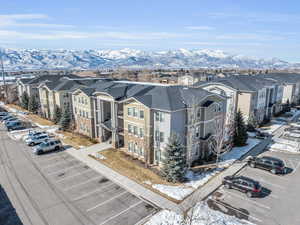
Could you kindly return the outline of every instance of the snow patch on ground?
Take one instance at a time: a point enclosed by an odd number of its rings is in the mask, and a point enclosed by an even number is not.
[[[224,167],[231,165],[233,163],[244,155],[261,142],[260,140],[251,138],[248,138],[247,143],[247,145],[242,147],[235,147],[230,151],[223,154],[220,158],[220,165]]]
[[[167,210],[163,210],[151,217],[149,221],[144,225],[202,225],[207,225],[211,224],[216,225],[254,225],[254,224],[249,222],[245,220],[241,220],[233,216],[230,216],[218,211],[212,209],[204,202],[198,202],[193,209],[189,211],[189,218],[193,218],[190,220],[193,222],[183,220],[183,216],[172,211]]]
[[[103,160],[108,159],[100,153],[99,152],[96,152],[89,154],[95,157],[95,158]]]
[[[246,146],[240,147],[235,147],[229,152],[224,154],[220,157],[219,168],[212,169],[208,171],[204,172],[199,172],[187,171],[186,177],[188,181],[180,185],[175,186],[159,184],[153,184],[149,181],[151,186],[155,189],[164,194],[168,195],[168,196],[177,200],[182,200],[198,188],[206,184],[211,178],[215,176],[226,168],[233,164],[237,160],[240,158],[258,144],[260,143],[260,140],[251,138],[248,138]]]
[[[283,152],[287,151],[291,153],[300,153],[300,146],[298,142],[288,140],[281,138],[277,138],[272,140],[275,142],[269,144],[269,146],[268,146],[270,151],[279,151]]]

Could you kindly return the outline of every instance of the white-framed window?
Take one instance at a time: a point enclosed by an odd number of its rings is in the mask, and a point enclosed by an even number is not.
[[[157,130],[155,132],[155,140],[160,142],[164,142],[164,133]]]
[[[198,127],[196,127],[195,132],[195,136],[198,138],[200,135],[200,128]]]
[[[133,129],[131,124],[128,124],[128,133],[131,133],[129,134],[133,133]]]
[[[89,114],[90,113],[86,112],[86,118],[89,118]]]
[[[128,151],[131,152],[133,151],[133,144],[134,143],[130,142],[128,144]]]
[[[139,146],[139,153],[138,154],[143,157],[144,157],[144,150],[143,146]]]
[[[141,110],[139,112],[139,117],[140,119],[144,119],[144,112],[145,111]]]
[[[143,138],[144,136],[144,129],[143,128],[139,128],[139,137]]]
[[[137,136],[138,136],[138,128],[139,127],[135,126],[133,128],[133,134]]]
[[[134,106],[133,111],[133,115],[134,117],[138,117],[138,111]]]
[[[127,109],[127,114],[128,116],[132,116],[133,114],[132,112],[132,108],[130,107],[128,108]]]
[[[138,146],[136,142],[134,145],[134,150],[133,148],[134,153],[136,153],[137,155],[138,151]]]
[[[164,120],[164,113],[162,112],[155,112],[155,121],[163,122]]]

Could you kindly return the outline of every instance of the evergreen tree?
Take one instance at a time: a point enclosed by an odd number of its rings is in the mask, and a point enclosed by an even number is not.
[[[60,122],[62,115],[61,109],[57,106],[55,108],[53,121],[56,125],[57,124]]]
[[[163,155],[163,159],[162,174],[165,179],[169,182],[173,182],[174,183],[183,181],[185,176],[187,167],[186,160],[186,150],[184,146],[182,144],[179,136],[173,133],[172,133],[169,139]]]
[[[39,104],[35,96],[34,95],[30,97],[28,103],[28,109],[30,112],[37,113],[39,108]]]
[[[256,118],[253,114],[251,114],[248,120],[247,129],[247,130],[251,132],[255,131],[255,128],[257,128],[259,124]]]
[[[69,128],[71,120],[71,117],[69,108],[67,106],[63,112],[60,119],[59,124],[63,130],[67,130]]]
[[[23,92],[22,96],[21,97],[21,107],[27,110],[28,108],[29,101],[29,97],[27,93],[28,92]]]
[[[242,146],[246,145],[248,137],[246,125],[245,125],[242,113],[239,109],[235,116],[235,124],[234,129],[235,127],[234,138],[234,145],[237,146]]]

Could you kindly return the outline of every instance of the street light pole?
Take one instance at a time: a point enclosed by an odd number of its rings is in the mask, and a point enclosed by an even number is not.
[[[1,67],[2,77],[4,90],[5,94],[5,98],[7,98],[7,90],[5,78],[4,68],[3,57],[4,53],[2,52],[0,52],[1,53],[0,56]]]

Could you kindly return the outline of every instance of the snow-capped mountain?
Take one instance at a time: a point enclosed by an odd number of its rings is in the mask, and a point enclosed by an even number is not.
[[[219,50],[192,50],[182,49],[166,51],[144,51],[131,49],[113,50],[46,50],[24,49],[3,49],[4,66],[6,70],[26,70],[49,69],[89,69],[112,68],[120,67],[135,68],[255,68],[260,69],[275,68],[280,69],[294,67],[294,65],[285,61],[276,58],[270,59],[261,59],[239,55],[230,54]]]

